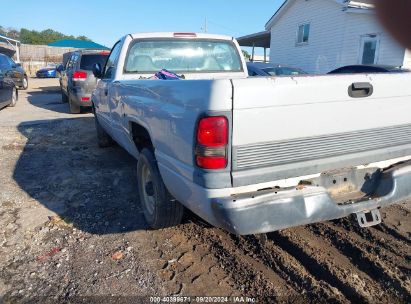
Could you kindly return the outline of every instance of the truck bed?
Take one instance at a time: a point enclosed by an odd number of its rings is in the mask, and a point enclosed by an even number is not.
[[[234,88],[233,119],[232,177],[234,187],[313,174],[345,167],[349,167],[411,155],[411,92],[409,72],[400,74],[316,76],[240,79],[231,80]],[[353,83],[367,83],[372,85],[373,91],[371,96],[359,98],[350,97],[348,92]]]

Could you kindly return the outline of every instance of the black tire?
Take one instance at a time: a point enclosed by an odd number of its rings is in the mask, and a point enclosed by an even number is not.
[[[63,103],[67,103],[68,101],[68,97],[61,88],[61,93],[62,101]]]
[[[28,88],[28,77],[25,75],[23,78],[23,82],[21,87],[20,88],[20,89],[25,90]]]
[[[110,136],[108,134],[103,128],[100,124],[96,115],[95,116],[95,123],[97,136],[98,144],[100,148],[104,148],[112,146],[114,143],[114,142]]]
[[[69,109],[71,114],[78,114],[82,111],[81,110],[80,106],[74,104],[69,93],[68,92],[68,97]]]
[[[137,166],[138,188],[140,200],[146,221],[152,229],[158,229],[170,227],[180,224],[184,213],[184,207],[177,201],[173,198],[166,188],[161,178],[153,152],[145,147],[140,154]]]
[[[18,99],[18,96],[17,89],[14,88],[12,93],[11,104],[10,102],[9,107],[15,107]]]

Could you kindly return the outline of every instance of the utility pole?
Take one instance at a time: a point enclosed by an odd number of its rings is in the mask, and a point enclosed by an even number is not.
[[[204,33],[207,33],[208,31],[208,22],[207,17],[205,17],[204,24],[204,25],[205,26],[201,27],[201,31],[202,29]]]

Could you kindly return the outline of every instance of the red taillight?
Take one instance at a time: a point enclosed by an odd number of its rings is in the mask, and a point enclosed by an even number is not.
[[[90,101],[90,97],[81,97],[81,101]]]
[[[87,77],[87,72],[77,71],[73,73],[73,81],[85,81]]]
[[[213,116],[211,117],[206,117],[201,119],[198,124],[197,135],[196,158],[197,167],[198,166],[205,169],[224,169],[227,165],[227,154],[228,134],[228,121],[226,117],[222,116]]]
[[[197,142],[201,145],[214,147],[223,146],[227,144],[228,134],[228,123],[227,118],[220,116],[214,117],[208,117],[201,119],[198,126],[197,137]]]
[[[207,157],[197,156],[196,161],[197,159],[197,165],[202,168],[209,169],[221,169],[226,167],[227,165],[227,161],[225,157]]]

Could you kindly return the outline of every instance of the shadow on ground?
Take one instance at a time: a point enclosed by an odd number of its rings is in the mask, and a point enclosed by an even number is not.
[[[88,117],[70,119],[61,119],[32,124],[22,123],[17,128],[28,140],[16,165],[13,177],[20,187],[43,205],[63,218],[65,223],[72,224],[78,229],[94,234],[102,234],[119,233],[147,228],[138,199],[136,183],[136,161],[125,151],[117,146],[105,149],[98,148],[94,126],[94,118]]]
[[[49,86],[45,87],[39,87],[39,91],[27,91],[27,98],[28,102],[37,107],[48,110],[60,113],[64,113],[69,114],[69,107],[68,103],[62,103],[61,91],[59,86]],[[81,108],[82,113],[91,113],[91,107]]]

